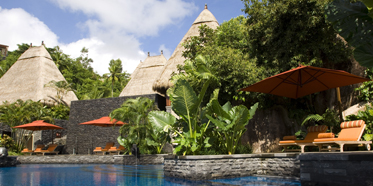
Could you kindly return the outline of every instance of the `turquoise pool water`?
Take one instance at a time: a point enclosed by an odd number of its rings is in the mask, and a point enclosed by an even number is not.
[[[298,181],[294,180],[265,177],[247,177],[227,179],[222,179],[198,181],[191,181],[164,177],[163,172],[163,165],[140,165],[136,166],[99,164],[91,164],[87,165],[81,164],[65,164],[61,165],[53,164],[25,164],[12,167],[0,168],[0,186],[15,186],[28,185],[37,186],[60,185],[65,185],[72,186],[77,185],[82,186],[89,185],[105,185],[110,186],[114,185],[147,186],[154,186],[163,185],[167,186],[196,185],[202,185],[206,186],[213,185],[215,186],[220,185],[228,186],[226,185],[301,185]]]

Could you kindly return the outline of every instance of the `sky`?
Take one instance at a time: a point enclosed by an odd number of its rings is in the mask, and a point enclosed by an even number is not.
[[[168,59],[176,47],[203,9],[205,3],[220,24],[240,15],[246,15],[240,10],[244,8],[242,0],[125,0],[0,0],[0,44],[9,45],[9,51],[17,50],[17,44],[25,43],[39,46],[43,40],[47,47],[60,46],[64,53],[74,58],[79,57],[81,49],[85,46],[89,51],[88,56],[93,59],[92,68],[100,74],[108,73],[110,59],[121,59],[124,71],[132,73],[140,62],[145,60],[149,51],[151,56],[160,55],[160,51],[163,50],[164,56]]]

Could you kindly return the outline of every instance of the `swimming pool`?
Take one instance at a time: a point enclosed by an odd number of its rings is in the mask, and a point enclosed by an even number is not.
[[[288,179],[284,179],[268,177],[247,177],[227,179],[222,179],[198,181],[191,181],[180,179],[164,177],[163,172],[163,165],[140,165],[136,166],[104,164],[22,164],[15,167],[8,167],[0,168],[0,186],[27,185],[40,186],[55,185],[67,185],[71,186],[78,185],[82,186],[87,185],[129,185],[134,186],[138,185],[151,186],[163,185],[167,186],[196,185],[265,185],[300,185],[299,181]]]

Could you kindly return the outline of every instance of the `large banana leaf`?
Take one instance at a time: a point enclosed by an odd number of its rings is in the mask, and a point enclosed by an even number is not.
[[[168,128],[172,128],[172,127],[176,121],[176,118],[170,113],[162,111],[151,111],[148,115],[148,119],[150,123],[153,127],[154,128],[159,131],[168,131]]]
[[[172,105],[172,107],[175,113],[181,117],[186,119],[191,117],[192,113],[197,113],[195,112],[197,111],[192,109],[197,109],[193,106],[198,100],[196,94],[190,84],[185,80],[182,79],[177,81],[175,85],[173,90],[171,99]]]
[[[354,52],[354,56],[357,61],[363,66],[369,67],[369,68],[373,67],[373,31],[373,25],[372,12],[370,12],[372,7],[372,1],[365,0],[362,2],[350,3],[350,0],[335,0],[326,7],[326,11],[328,20],[332,22],[335,28],[339,33],[349,44],[355,48]]]

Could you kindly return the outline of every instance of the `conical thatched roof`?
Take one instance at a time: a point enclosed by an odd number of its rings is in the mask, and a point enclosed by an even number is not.
[[[179,64],[183,65],[185,60],[185,59],[182,55],[183,50],[184,52],[184,48],[182,45],[186,40],[193,36],[198,36],[199,34],[199,27],[203,24],[204,24],[213,29],[216,29],[219,25],[219,24],[214,16],[207,8],[207,6],[205,6],[205,8],[200,14],[194,22],[191,27],[188,31],[184,36],[178,45],[168,61],[161,74],[153,85],[153,90],[154,90],[164,95],[165,95],[166,91],[172,84],[169,80],[171,77],[172,72],[176,72],[177,71],[177,67]]]
[[[164,67],[167,61],[167,59],[163,56],[163,52],[161,55],[155,56],[148,56],[145,60],[144,62],[140,62],[135,71],[131,74],[131,79],[121,93],[120,96],[133,96],[138,95],[155,94],[156,92],[152,90],[152,86],[156,79],[160,75],[161,71]]]
[[[31,47],[21,55],[19,59],[12,66],[0,79],[0,105],[5,101],[14,102],[19,99],[24,100],[30,99],[34,101],[38,101],[40,100],[48,104],[54,104],[53,98],[57,98],[57,91],[53,88],[43,86],[53,80],[56,81],[66,81],[65,79],[53,61],[50,55],[43,45],[36,47]],[[75,94],[71,91],[62,97],[63,99],[69,106],[71,101],[78,100]]]

